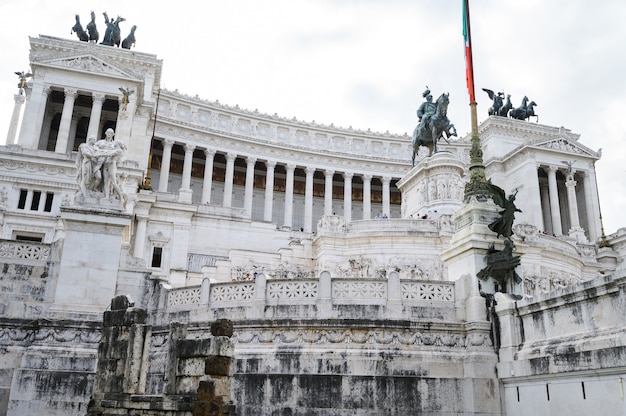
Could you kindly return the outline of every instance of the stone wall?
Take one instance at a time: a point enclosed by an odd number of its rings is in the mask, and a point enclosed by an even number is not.
[[[626,277],[603,276],[593,280],[559,289],[531,298],[515,301],[502,295],[496,296],[502,339],[498,369],[499,378],[503,382],[507,414],[549,414],[557,409],[564,414],[576,415],[597,414],[625,414],[626,406],[623,383],[626,378]]]
[[[93,395],[89,405],[88,415],[117,414],[129,414],[150,416],[175,414],[182,416],[222,416],[235,415],[235,407],[230,401],[230,382],[234,365],[234,350],[229,338],[232,334],[232,323],[228,321],[217,321],[211,327],[212,336],[189,340],[185,324],[173,322],[170,326],[165,346],[167,353],[163,357],[161,371],[162,381],[158,392],[146,395],[146,383],[151,366],[150,357],[152,326],[146,324],[147,310],[133,307],[128,297],[122,295],[114,298],[111,304],[111,310],[105,312],[102,338],[98,350],[98,364]]]

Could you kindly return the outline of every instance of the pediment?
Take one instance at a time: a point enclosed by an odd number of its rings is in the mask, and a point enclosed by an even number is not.
[[[120,68],[93,55],[86,54],[84,55],[40,60],[38,64],[52,67],[63,68],[92,74],[97,73],[110,76],[127,79],[136,79],[136,76]]]
[[[592,150],[584,146],[577,142],[573,142],[565,138],[556,138],[537,143],[533,146],[540,149],[554,150],[567,153],[581,155],[594,158],[598,158],[600,156],[599,153]]]

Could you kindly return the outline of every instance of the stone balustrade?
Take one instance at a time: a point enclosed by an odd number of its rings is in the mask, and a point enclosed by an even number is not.
[[[338,317],[338,311],[333,311],[333,307],[383,307],[385,317],[409,318],[409,310],[427,307],[449,311],[440,316],[453,317],[455,297],[455,283],[446,281],[408,280],[399,278],[398,273],[391,273],[387,279],[351,278],[331,278],[328,272],[323,272],[318,279],[269,279],[263,274],[259,274],[255,280],[238,281],[223,283],[209,283],[208,278],[200,286],[168,289],[163,299],[168,313],[178,313],[182,311],[191,311],[206,310],[208,305],[209,313],[220,315],[222,311],[228,310],[232,319],[242,319],[262,316],[267,307],[274,308],[282,307],[293,308],[293,317],[308,318]],[[394,314],[391,310],[401,311]]]

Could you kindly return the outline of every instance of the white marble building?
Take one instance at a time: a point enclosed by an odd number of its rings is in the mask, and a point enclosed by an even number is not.
[[[56,414],[81,414],[90,391],[50,393],[45,385],[23,380],[69,371],[89,388],[93,378],[98,324],[113,295],[128,294],[149,311],[154,326],[182,320],[200,332],[214,318],[225,317],[234,320],[237,367],[232,396],[242,414],[270,414],[288,409],[336,415],[353,414],[548,414],[550,408],[567,402],[573,413],[602,406],[609,412],[626,408],[615,383],[625,377],[626,230],[607,237],[602,235],[594,165],[601,155],[579,142],[579,136],[566,129],[492,116],[479,126],[486,176],[509,193],[518,192],[515,237],[522,283],[512,288],[519,302],[498,294],[499,340],[494,351],[492,322],[488,322],[482,293],[494,291],[490,281],[479,287],[476,273],[484,267],[488,246],[502,243],[487,227],[500,209],[492,203],[463,198],[470,165],[468,137],[440,146],[440,152],[411,166],[410,137],[306,123],[250,111],[158,88],[163,63],[154,55],[82,42],[42,36],[30,39],[32,78],[17,96],[6,147],[0,148],[0,249],[3,259],[0,341],[10,352],[0,364],[0,408],[12,415],[40,412],[52,401],[65,403]],[[127,199],[95,197],[86,202],[77,197],[78,149],[91,137],[101,140],[109,127],[126,149],[116,177]],[[155,379],[161,365],[156,354],[142,392],[155,394],[162,386]],[[75,369],[62,361],[48,368],[40,363],[54,352],[85,361]],[[584,395],[567,395],[566,383],[587,386]],[[155,330],[152,342],[157,351],[164,336]],[[599,361],[578,368],[590,356]],[[126,103],[121,89],[133,92]]]

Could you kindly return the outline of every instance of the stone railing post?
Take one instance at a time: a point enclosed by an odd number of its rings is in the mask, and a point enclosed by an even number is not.
[[[258,274],[255,280],[255,288],[254,299],[252,305],[248,308],[246,313],[248,319],[259,319],[264,317],[264,313],[266,304],[266,294],[267,278],[265,274],[261,273],[262,274]]]
[[[387,289],[387,311],[388,317],[393,318],[399,318],[402,314],[402,298],[400,276],[396,271],[389,273],[387,281],[388,288]]]
[[[318,310],[319,318],[327,318],[331,317],[332,311],[332,285],[331,276],[329,272],[325,271],[320,274],[319,281],[319,287],[318,291],[319,301],[319,306]]]
[[[201,284],[200,301],[200,305],[204,306],[209,305],[210,299],[210,281],[208,278],[204,278],[206,279],[203,279]]]

